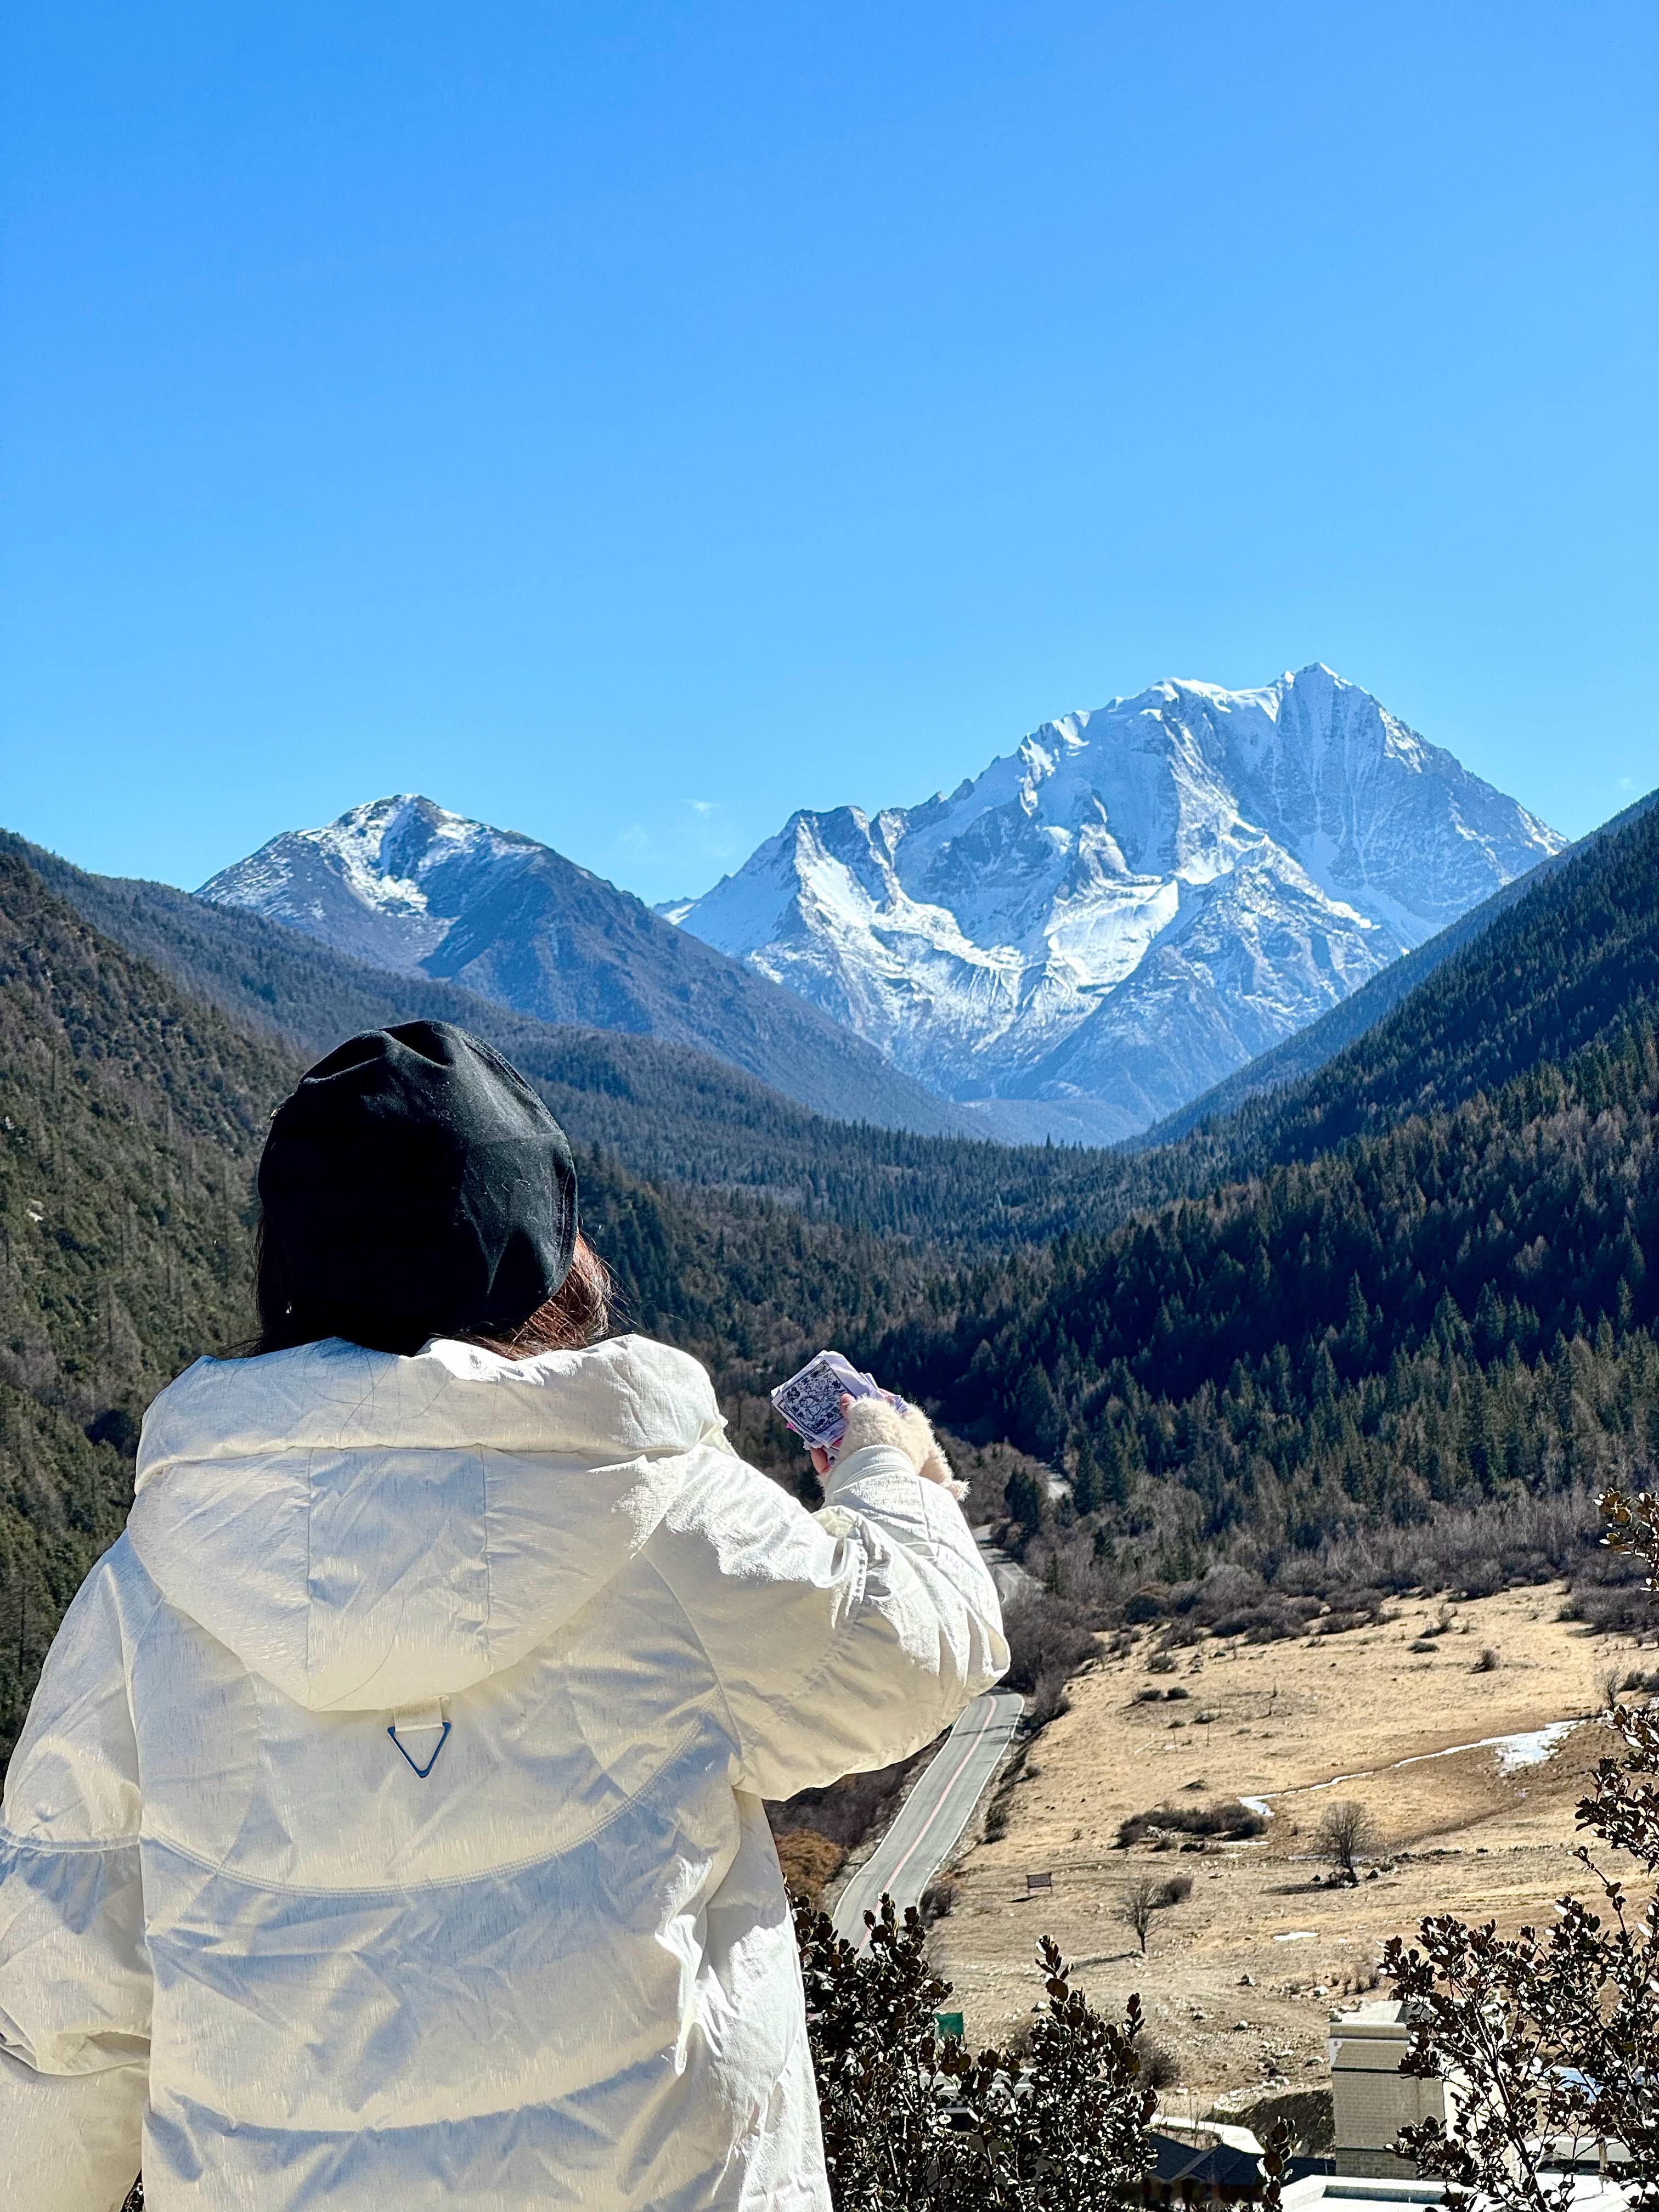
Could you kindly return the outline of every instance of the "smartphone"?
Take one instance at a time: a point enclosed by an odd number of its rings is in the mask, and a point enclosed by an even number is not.
[[[841,1396],[883,1396],[896,1406],[903,1403],[881,1389],[870,1375],[855,1370],[843,1356],[834,1351],[822,1351],[799,1371],[770,1392],[770,1401],[787,1425],[809,1445],[832,1451],[841,1442],[846,1425],[840,1407]]]

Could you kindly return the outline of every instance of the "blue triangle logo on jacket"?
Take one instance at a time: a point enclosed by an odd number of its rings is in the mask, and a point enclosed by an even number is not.
[[[451,1730],[451,1723],[446,1719],[424,1765],[419,1764],[409,1748],[399,1737],[396,1723],[388,1726],[386,1732],[413,1772],[420,1778],[425,1779],[430,1773]],[[424,1726],[410,1733],[424,1736],[430,1733],[429,1729]]]

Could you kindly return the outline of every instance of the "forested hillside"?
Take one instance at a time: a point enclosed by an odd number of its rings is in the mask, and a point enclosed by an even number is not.
[[[276,1044],[247,1038],[211,1010],[184,1003],[160,977],[96,936],[15,860],[0,854],[0,1750],[9,1750],[38,1666],[61,1613],[95,1555],[118,1533],[129,1499],[139,1415],[155,1389],[200,1352],[246,1333],[250,1177],[267,1112],[291,1082],[295,1065]]]
[[[1659,1280],[1651,1266],[1659,1230],[1659,1046],[1645,1022],[1455,1109],[1175,1206],[1107,1240],[1075,1240],[962,1277],[956,1316],[934,1330],[900,1329],[878,1356],[908,1387],[940,1402],[952,1419],[1079,1465],[1078,1501],[1120,1531],[1154,1530],[1160,1572],[1189,1576],[1220,1542],[1247,1531],[1260,1551],[1310,1550],[1367,1523],[1422,1524],[1437,1510],[1623,1479],[1659,1451]]]

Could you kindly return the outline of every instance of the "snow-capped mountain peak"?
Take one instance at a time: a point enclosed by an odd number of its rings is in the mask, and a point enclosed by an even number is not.
[[[322,827],[286,832],[212,878],[198,895],[217,904],[248,908],[384,969],[462,987],[539,1022],[647,1034],[713,1054],[819,1110],[929,1132],[960,1127],[962,1116],[811,1006],[658,917],[637,899],[532,838],[449,812],[420,794],[401,793],[357,806]]]
[[[1044,724],[975,777],[915,807],[798,813],[738,871],[678,913],[685,927],[811,999],[951,1098],[981,1104],[986,1124],[1004,1133],[1125,1136],[1169,1111],[1320,1012],[1564,841],[1322,663],[1249,690],[1176,679]]]
[[[415,971],[442,940],[480,879],[527,862],[541,848],[532,840],[450,813],[419,793],[400,793],[354,807],[327,825],[283,833],[204,884],[200,895],[216,903],[245,907],[327,939],[340,949],[400,970]]]

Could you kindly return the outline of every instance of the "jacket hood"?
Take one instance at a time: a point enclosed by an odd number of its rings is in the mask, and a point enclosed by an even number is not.
[[[372,1352],[335,1340],[245,1360],[201,1359],[159,1395],[145,1417],[128,1536],[163,1595],[291,1698],[318,1711],[395,1711],[462,1690],[522,1659],[616,1577],[652,1535],[686,1475],[685,1454],[700,1443],[723,1445],[723,1426],[708,1374],[690,1357],[642,1338],[515,1363],[465,1343],[436,1340],[412,1358]]]

